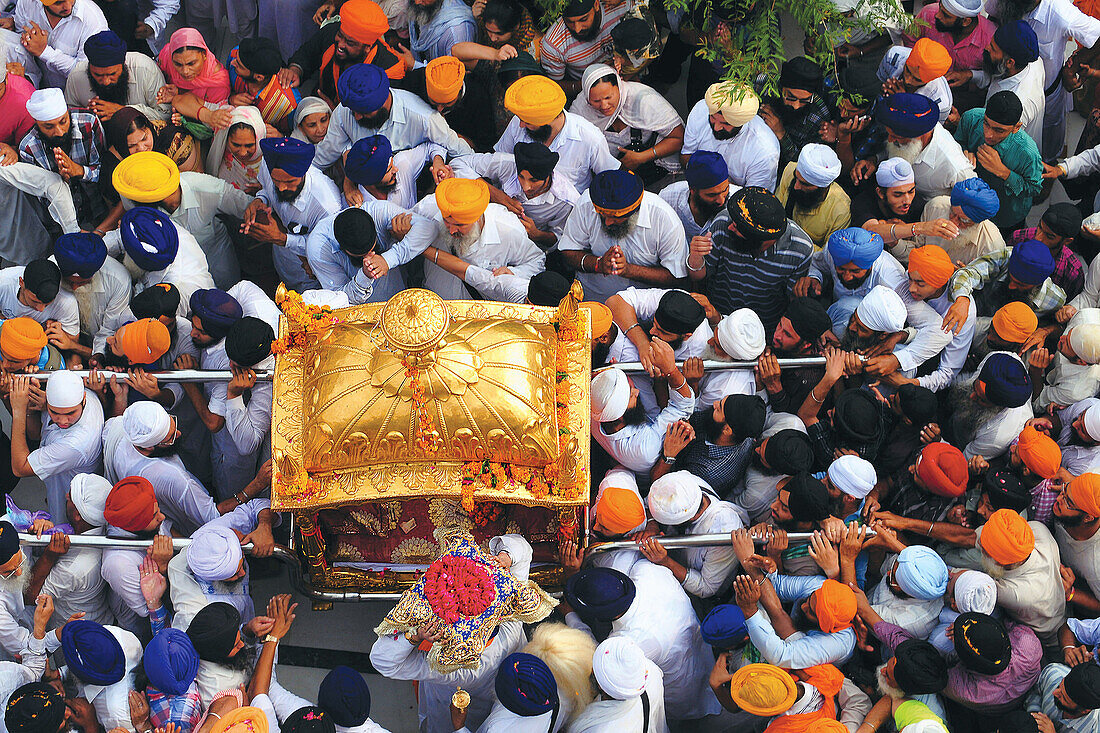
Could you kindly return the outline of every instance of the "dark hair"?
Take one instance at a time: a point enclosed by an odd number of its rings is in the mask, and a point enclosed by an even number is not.
[[[184,51],[194,51],[203,53],[207,53],[207,49],[201,47],[195,46],[183,46],[172,52],[173,57],[177,53]]]
[[[145,115],[132,107],[123,107],[103,126],[105,139],[108,146],[115,149],[121,157],[126,157],[129,153],[127,139],[133,132],[141,130],[149,130],[156,140],[156,130]]]
[[[237,132],[242,131],[242,130],[250,132],[254,135],[256,134],[252,126],[246,122],[237,122],[229,127],[227,133],[227,138]],[[257,138],[257,143],[260,141]]]
[[[178,164],[184,162],[194,150],[199,149],[199,143],[191,132],[185,127],[178,125],[168,125],[157,135],[154,145],[154,150],[162,153],[173,159]],[[185,150],[187,155],[181,155]]]
[[[592,86],[593,88],[597,85],[605,82],[610,84],[613,86],[618,87],[618,78],[616,74],[607,74],[596,81]]]
[[[482,12],[481,20],[483,25],[492,22],[497,25],[502,33],[510,33],[518,26],[523,16],[523,8],[514,0],[488,0]]]

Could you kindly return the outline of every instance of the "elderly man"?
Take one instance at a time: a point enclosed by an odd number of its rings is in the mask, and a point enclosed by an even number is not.
[[[683,224],[688,242],[695,237],[703,235],[708,232],[716,216],[723,210],[730,191],[730,185],[725,160],[717,152],[702,150],[690,155],[684,172],[686,180],[668,184],[659,193],[660,197],[674,209]]]
[[[1033,415],[1030,405],[1032,384],[1025,365],[1015,353],[995,352],[988,355],[979,366],[976,376],[959,382],[952,386],[948,399],[953,409],[950,423],[956,443],[965,446],[964,451],[968,460],[976,456],[990,460],[1004,454],[1026,423]]]
[[[68,336],[77,336],[79,332],[79,311],[75,297],[69,292],[61,291],[61,273],[56,264],[46,259],[37,259],[29,262],[25,267],[17,266],[4,268],[0,275],[0,316],[6,318],[29,317],[46,327],[51,321],[57,323]]]
[[[999,26],[985,51],[991,65],[992,73],[987,96],[987,101],[1000,91],[1012,91],[1020,100],[1022,107],[1020,123],[1028,136],[1032,138],[1040,151],[1044,149],[1043,143],[1045,104],[1045,81],[1044,60],[1040,59],[1040,48],[1036,33],[1025,20],[1015,20]]]
[[[88,38],[83,45],[86,60],[77,62],[69,73],[65,86],[65,98],[68,106],[88,108],[105,124],[122,107],[132,107],[151,119],[167,119],[170,115],[170,105],[157,103],[157,93],[166,83],[162,72],[153,59],[141,53],[127,51],[126,43],[113,30],[104,30]]]
[[[633,640],[623,637],[611,637],[597,645],[593,660],[593,674],[602,694],[570,722],[570,729],[576,733],[599,733],[608,729],[665,731],[663,672],[642,651]]]
[[[912,238],[913,246],[935,245],[945,250],[954,262],[969,263],[982,256],[1005,248],[1003,236],[992,220],[999,211],[1000,201],[996,192],[982,178],[974,177],[955,184],[949,196],[938,196],[928,201],[922,214],[922,222],[932,222],[946,220],[954,226],[954,230],[944,236],[917,234]]]
[[[67,76],[81,59],[85,41],[98,32],[107,29],[108,25],[103,13],[95,3],[88,0],[60,0],[49,5],[36,4],[26,1],[16,3],[12,25],[0,24],[7,28],[22,31],[22,44],[32,56],[36,57],[42,72],[42,87],[63,87]]]
[[[853,227],[834,231],[828,238],[828,246],[814,255],[808,276],[797,282],[793,291],[796,298],[808,295],[817,297],[825,293],[832,304],[829,308],[835,331],[840,332],[847,323],[852,312],[866,294],[880,284],[897,291],[905,281],[904,270],[895,258],[884,250],[883,238],[873,232]]]
[[[836,181],[841,172],[841,163],[833,149],[825,145],[814,143],[802,148],[796,163],[789,163],[783,171],[776,194],[778,199],[786,208],[790,217],[809,235],[816,245],[822,245],[833,232],[848,226],[851,218],[851,200]]]
[[[729,181],[737,185],[761,187],[771,191],[775,189],[780,153],[779,141],[763,119],[758,117],[759,97],[750,89],[738,86],[730,82],[711,84],[702,100],[696,103],[689,114],[686,124],[684,145],[681,150],[681,162],[685,167],[689,156],[700,149],[719,153],[727,163]]]
[[[932,100],[939,112],[939,122],[945,122],[950,115],[953,105],[953,94],[946,75],[953,63],[950,54],[942,44],[929,38],[919,38],[911,48],[896,46],[889,49],[880,66],[880,73],[888,76],[883,86],[884,93],[889,94],[897,92],[920,94]]]

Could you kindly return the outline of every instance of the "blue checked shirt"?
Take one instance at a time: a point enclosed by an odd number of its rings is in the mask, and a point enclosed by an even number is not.
[[[952,300],[963,296],[973,299],[974,292],[981,290],[995,283],[1007,282],[1009,275],[1008,263],[1012,250],[1005,248],[975,259],[968,266],[957,271],[950,281],[948,289]],[[1066,303],[1066,292],[1048,277],[1040,286],[1031,291],[1028,303],[1038,315],[1051,314]],[[988,313],[978,312],[978,316],[993,316],[992,312]]]

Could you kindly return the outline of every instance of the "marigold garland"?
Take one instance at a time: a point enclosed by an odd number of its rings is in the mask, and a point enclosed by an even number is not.
[[[429,455],[436,453],[439,448],[439,434],[434,427],[434,421],[428,406],[428,400],[425,388],[419,378],[420,373],[418,369],[406,364],[406,377],[411,380],[412,392],[412,400],[416,411],[417,421],[415,439],[416,448],[422,453]]]
[[[336,317],[330,307],[306,304],[299,293],[288,290],[278,298],[278,304],[287,320],[287,334],[283,337],[275,340],[272,345],[272,353],[277,355],[286,353],[293,349],[304,349],[311,346],[340,319]]]

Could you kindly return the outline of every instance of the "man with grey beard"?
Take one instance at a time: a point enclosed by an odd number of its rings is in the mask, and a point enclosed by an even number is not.
[[[28,623],[29,616],[26,611],[28,605],[33,605],[51,568],[68,551],[70,544],[67,536],[60,533],[51,536],[50,542],[42,556],[32,565],[28,556],[20,549],[18,533],[12,524],[3,520],[0,524],[0,658],[11,660],[28,648],[31,641],[32,631]],[[49,635],[47,639],[47,651],[51,652],[59,646],[57,635]]]
[[[1032,395],[1032,382],[1022,361],[1015,353],[995,352],[988,355],[981,363],[975,376],[962,380],[952,387],[948,395],[951,419],[946,427],[954,445],[964,445],[964,453],[968,461],[979,455],[988,461],[1005,453],[1033,415],[1030,403]]]

